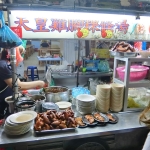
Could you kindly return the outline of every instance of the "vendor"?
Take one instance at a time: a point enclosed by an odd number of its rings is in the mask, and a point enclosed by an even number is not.
[[[13,93],[12,88],[13,83],[12,81],[12,77],[13,73],[11,69],[10,68],[9,66],[8,68],[9,59],[8,54],[8,50],[4,49],[2,52],[0,63],[0,118],[1,120],[4,116],[4,112],[8,106],[6,102],[5,103],[5,98],[9,96],[12,96]],[[23,82],[22,82],[18,79],[17,78],[17,83],[19,88],[21,89],[19,90],[25,90],[32,89],[37,87],[41,88],[45,86],[43,85],[46,84],[42,81]],[[16,60],[18,60],[17,57]]]

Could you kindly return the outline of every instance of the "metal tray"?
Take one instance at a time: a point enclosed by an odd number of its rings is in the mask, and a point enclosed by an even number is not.
[[[49,130],[35,131],[33,128],[35,134],[38,135],[42,135],[49,134],[58,133],[65,132],[74,131],[77,129],[75,128],[67,128],[63,129],[59,129]]]
[[[86,124],[83,120],[83,117],[82,116],[78,116],[74,118],[81,117],[82,119],[82,120],[85,125],[83,126],[78,125],[77,127],[80,128],[86,128],[87,126],[87,122]]]
[[[119,119],[116,115],[111,113],[107,113],[107,114],[111,114],[112,116],[115,120],[116,121],[113,121],[109,120],[109,123],[116,124],[117,123]],[[108,119],[109,119],[109,118],[108,117]]]
[[[96,121],[94,121],[91,125],[90,123],[84,116],[82,118],[84,123],[86,123],[88,127],[89,126],[95,126],[99,123]],[[92,114],[93,118],[95,117],[93,116]]]
[[[110,55],[112,56],[121,57],[128,58],[132,57],[136,57],[138,53],[136,52],[120,52],[114,51],[110,51]]]
[[[107,123],[103,122],[105,123],[100,123],[98,122],[97,126],[101,126],[102,127],[107,125]]]
[[[109,122],[109,121],[108,117],[104,114],[103,113],[99,113],[104,119],[104,121],[101,121],[97,119],[94,117],[95,120],[100,124],[100,123],[103,124]],[[93,113],[93,117],[94,115],[94,114],[97,112]]]

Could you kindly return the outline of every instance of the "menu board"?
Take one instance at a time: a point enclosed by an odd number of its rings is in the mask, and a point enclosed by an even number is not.
[[[88,13],[70,12],[48,11],[15,11],[11,11],[11,14],[9,14],[10,24],[11,27],[22,27],[22,38],[31,39],[40,39],[44,38],[47,39],[51,38],[56,39],[93,39],[103,39],[108,40],[106,39],[119,40],[150,40],[150,17],[145,16],[141,16],[139,20],[135,20],[135,16],[127,15],[108,14],[94,13]]]

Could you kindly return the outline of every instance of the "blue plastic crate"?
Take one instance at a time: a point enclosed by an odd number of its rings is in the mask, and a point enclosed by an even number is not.
[[[86,70],[98,70],[98,65],[100,61],[101,60],[85,60],[84,59],[85,63]],[[86,64],[88,63],[94,63],[94,66],[90,67],[87,67]]]

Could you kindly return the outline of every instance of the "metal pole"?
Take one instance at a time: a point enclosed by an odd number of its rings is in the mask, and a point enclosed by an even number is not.
[[[78,88],[79,84],[79,65],[80,53],[80,40],[78,40],[78,59],[77,57],[78,61],[77,74],[77,80],[76,85]]]
[[[12,88],[13,92],[13,96],[12,99],[15,101],[17,99],[18,93],[17,78],[16,71],[17,71],[16,66],[16,50],[17,49],[13,48],[12,47],[10,57],[10,61],[12,69],[12,73],[13,71],[12,76],[12,82],[13,88],[12,86],[13,90]]]

